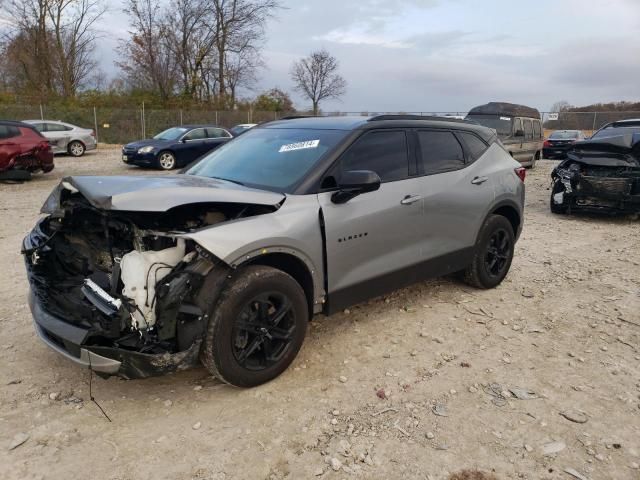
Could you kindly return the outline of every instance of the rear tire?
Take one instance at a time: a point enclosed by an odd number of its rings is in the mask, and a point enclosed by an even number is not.
[[[225,382],[238,387],[253,387],[270,381],[286,370],[298,354],[304,340],[309,319],[309,311],[305,294],[300,285],[288,274],[275,268],[256,265],[241,269],[229,281],[210,311],[210,317],[201,354],[201,361],[212,374]]]
[[[81,157],[85,152],[85,146],[82,142],[78,141],[73,141],[68,144],[67,148],[68,154],[74,157]]]
[[[515,242],[515,237],[511,223],[504,217],[500,215],[490,215],[486,220],[480,231],[472,262],[464,272],[464,281],[468,284],[477,288],[485,289],[494,288],[504,280],[510,268],[513,257]]]

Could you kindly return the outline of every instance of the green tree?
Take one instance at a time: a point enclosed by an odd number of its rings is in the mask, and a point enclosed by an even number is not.
[[[259,111],[288,112],[295,112],[295,108],[289,94],[278,88],[274,88],[262,93],[256,99],[253,106],[254,110]]]

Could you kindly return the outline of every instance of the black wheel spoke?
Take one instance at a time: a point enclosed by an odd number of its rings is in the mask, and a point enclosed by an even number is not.
[[[295,337],[296,326],[293,316],[292,303],[286,296],[278,292],[263,293],[247,303],[236,320],[234,326],[234,354],[239,364],[250,370],[262,370],[275,364],[284,356]]]

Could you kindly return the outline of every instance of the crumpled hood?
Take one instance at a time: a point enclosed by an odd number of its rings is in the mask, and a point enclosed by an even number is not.
[[[221,180],[190,175],[165,175],[151,176],[74,176],[64,178],[51,194],[41,209],[42,213],[52,214],[60,208],[61,193],[65,190],[81,193],[94,207],[106,210],[153,212],[163,212],[178,206],[201,203],[231,203],[276,206],[284,200],[284,194],[254,189]]]
[[[586,140],[574,143],[572,149],[568,153],[568,159],[563,162],[564,164],[568,160],[594,166],[621,167],[640,167],[640,135],[636,134],[627,134]]]

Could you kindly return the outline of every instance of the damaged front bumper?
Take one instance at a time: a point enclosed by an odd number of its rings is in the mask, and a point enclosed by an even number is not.
[[[143,378],[162,375],[188,369],[197,365],[201,341],[196,341],[189,349],[177,353],[147,354],[113,347],[91,346],[84,344],[91,334],[90,329],[75,325],[57,317],[45,311],[34,293],[29,291],[29,303],[37,335],[46,345],[77,365],[91,369],[102,376],[112,376],[116,375],[128,379]]]

